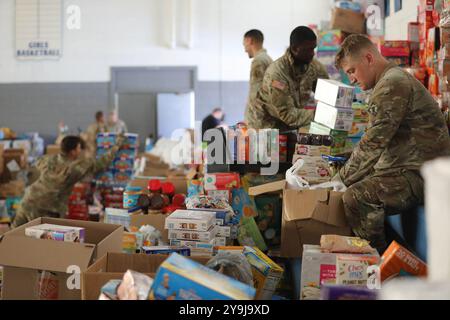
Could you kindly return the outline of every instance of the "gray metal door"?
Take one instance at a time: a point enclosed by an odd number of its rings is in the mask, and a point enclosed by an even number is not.
[[[140,150],[143,151],[145,146],[145,140],[151,133],[156,139],[157,135],[157,126],[156,103],[156,94],[148,93],[119,93],[118,98],[119,116],[126,124],[130,132],[139,134],[140,142]]]

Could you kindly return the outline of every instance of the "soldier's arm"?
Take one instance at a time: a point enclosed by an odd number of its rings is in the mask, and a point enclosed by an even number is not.
[[[44,161],[44,159],[47,157],[45,156],[41,157],[36,161],[36,162],[29,170],[27,174],[28,184],[29,185],[33,184],[35,181],[39,179],[42,169]]]
[[[267,87],[268,86],[270,101],[268,101],[267,110],[270,115],[280,120],[290,127],[302,127],[310,124],[314,117],[314,112],[311,110],[307,110],[298,107],[290,92],[287,81],[281,78],[275,77],[269,77],[265,79]]]
[[[371,125],[354,150],[349,160],[340,172],[341,177],[345,185],[349,186],[361,180],[371,172],[385,150],[387,146],[391,143],[407,111],[412,91],[412,87],[408,81],[403,81],[383,80],[385,83],[373,93],[372,102],[369,108],[374,108],[376,114]]]

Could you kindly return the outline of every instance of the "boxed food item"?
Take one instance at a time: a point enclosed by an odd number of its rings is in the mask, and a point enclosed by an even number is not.
[[[249,195],[254,196],[277,192],[281,192],[283,197],[281,235],[281,248],[280,256],[286,258],[298,258],[302,257],[303,249],[303,245],[308,244],[320,245],[320,237],[325,234],[351,235],[351,231],[346,218],[342,199],[343,193],[324,189],[312,190],[292,190],[287,187],[286,181],[279,181],[249,188]]]
[[[100,257],[109,252],[121,252],[123,227],[95,222],[47,218],[38,218],[3,235],[0,244],[0,265],[4,266],[3,299],[10,300],[32,300],[52,297],[61,300],[79,300],[82,292],[73,283],[74,273],[78,270],[83,272]],[[48,224],[72,227],[85,228],[85,239],[84,243],[52,241],[43,241],[25,236],[25,229],[42,224]],[[49,284],[53,289],[45,294]],[[73,287],[67,286],[69,282]],[[79,267],[74,269],[73,265]]]
[[[322,286],[321,291],[321,300],[354,300],[352,301],[359,300],[377,300],[379,296],[379,291],[365,288],[361,287],[348,286],[338,285],[331,285],[327,284]]]
[[[341,147],[345,145],[345,139],[346,139],[348,135],[348,131],[342,130],[338,130],[332,129],[322,124],[313,121],[310,126],[309,128],[309,132],[310,134],[319,135],[323,135],[328,136],[331,138],[332,142],[332,146],[337,147]],[[301,143],[301,140],[297,142]],[[328,139],[324,138],[322,138],[326,140]]]
[[[120,170],[114,170],[114,181],[119,184],[126,184],[131,180],[133,175],[133,171],[131,170],[126,170],[124,171]]]
[[[295,147],[295,154],[297,155],[313,157],[320,157],[323,155],[332,155],[331,147],[321,146],[306,145],[302,144],[297,144]]]
[[[213,253],[214,248],[216,244],[215,243],[215,239],[214,239],[209,242],[188,241],[184,240],[175,240],[174,239],[170,240],[170,246],[186,247],[191,248],[192,251],[203,251],[207,253]]]
[[[125,159],[117,158],[113,163],[113,169],[120,171],[132,171],[134,167],[134,161],[131,159]]]
[[[315,94],[315,100],[317,100],[324,103],[337,108],[351,108],[352,106],[354,95],[354,87],[345,84],[334,80],[322,79],[318,79]]]
[[[179,230],[175,230],[173,229],[169,230],[169,233],[168,238],[171,240],[175,239],[184,240],[189,240],[205,242],[211,241],[212,239],[216,237],[217,233],[217,226],[213,225],[208,231],[201,231]]]
[[[232,278],[225,276],[198,263],[175,253],[162,263],[156,275],[150,294],[150,299],[161,300],[251,300],[255,297],[255,289]]]
[[[166,218],[166,223],[165,225],[166,229],[201,231],[205,232],[211,229],[216,223],[216,216],[215,212],[201,211],[181,210],[177,210]]]
[[[77,242],[84,243],[85,237],[85,229],[80,227],[70,227],[57,225],[47,224],[38,225],[29,227],[25,229],[25,235],[37,239],[45,239],[58,241],[73,242]]]
[[[142,248],[142,252],[146,254],[156,254],[169,255],[175,252],[183,256],[190,256],[191,254],[191,249],[187,247],[169,246],[154,246],[150,247],[144,247]]]
[[[209,196],[214,199],[224,199],[229,202],[230,202],[231,198],[231,190],[229,189],[225,189],[221,190],[209,190],[206,192],[208,196]]]
[[[351,256],[347,255],[338,255],[336,259],[336,284],[340,285],[355,286],[367,286],[368,280],[367,268],[371,265],[377,264],[379,260],[379,257],[363,256],[355,255]]]
[[[267,245],[258,227],[254,218],[252,217],[249,218],[243,217],[239,226],[239,229],[237,239],[240,245],[244,246],[257,247],[263,251],[267,250]]]
[[[319,102],[316,111],[314,121],[324,125],[332,129],[344,131],[350,131],[352,127],[353,122],[354,112],[352,109],[342,108],[336,108],[322,102]]]
[[[248,194],[244,188],[232,189],[232,200],[231,205],[234,211],[237,212],[237,221],[243,217],[253,217],[257,216],[257,212],[256,207],[254,201]]]
[[[127,209],[107,208],[105,210],[105,215],[104,222],[110,224],[121,225],[127,228],[130,226],[131,217],[130,216]]]
[[[335,30],[339,30],[343,31],[347,33],[364,34],[366,29],[365,22],[365,15],[362,13],[358,13],[351,10],[344,9],[338,8],[334,8],[332,12],[332,16],[330,24],[330,28]]]
[[[395,277],[401,274],[404,275],[406,274],[419,277],[427,277],[427,265],[420,259],[408,250],[400,245],[395,240],[382,255],[380,268],[381,274],[381,282],[385,281]]]
[[[188,209],[191,211],[201,211],[212,212],[215,214],[216,220],[216,225],[222,226],[225,225],[229,224],[231,217],[230,211],[225,209]]]
[[[300,300],[316,300],[320,299],[322,286],[328,284],[336,284],[337,274],[338,276],[337,266],[338,256],[342,259],[351,258],[355,257],[357,259],[367,259],[370,265],[379,263],[380,258],[375,249],[373,253],[365,255],[341,254],[321,252],[320,246],[314,245],[304,245],[302,262],[301,283],[301,291]],[[361,270],[355,275],[359,279],[364,277],[364,274],[367,278],[367,267],[362,272]],[[346,270],[343,270],[340,275],[342,277],[347,275]]]
[[[228,238],[224,237],[217,236],[215,239],[215,244],[216,246],[220,246],[222,247],[227,246],[227,239]]]
[[[225,237],[229,238],[231,235],[231,226],[217,226],[218,230],[217,236],[221,237]]]
[[[154,278],[159,266],[167,259],[166,255],[127,254],[123,253],[113,253],[112,252],[104,255],[100,258],[86,270],[82,274],[81,288],[82,300],[97,300],[101,292],[101,289],[109,280],[122,279],[128,270],[132,270],[136,272],[142,273],[152,278]],[[188,257],[192,260],[204,265],[211,259],[208,257]]]
[[[410,46],[408,41],[382,41],[379,45],[379,49],[381,53],[384,57],[409,57],[410,55]]]
[[[139,252],[143,245],[143,234],[138,232],[124,232],[123,235],[122,248],[124,253],[134,254],[135,253]]]
[[[261,251],[257,248],[248,247],[246,246],[243,251],[244,255],[251,266],[256,290],[256,295],[255,299],[262,300],[270,300],[275,292],[277,288],[279,282],[283,275],[284,270],[273,261]]]
[[[318,49],[318,51],[338,51],[340,48],[342,37],[342,32],[339,30],[331,30],[327,31],[323,31],[319,32]]]
[[[112,148],[115,144],[117,135],[114,133],[98,133],[97,136],[96,142],[98,150],[99,149],[108,149]]]
[[[240,175],[237,173],[216,173],[212,174],[205,174],[204,181],[204,188],[206,191],[217,190],[231,189],[240,187]]]
[[[303,160],[304,163],[300,170],[298,170],[295,174],[305,180],[311,184],[317,184],[325,182],[330,181],[332,177],[331,169],[327,161],[320,157],[314,157],[298,155],[294,155],[293,159],[293,163],[295,163],[299,160]]]

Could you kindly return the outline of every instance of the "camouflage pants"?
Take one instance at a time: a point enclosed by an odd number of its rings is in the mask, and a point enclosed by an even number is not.
[[[343,197],[344,206],[347,219],[355,235],[370,241],[372,247],[376,248],[379,252],[383,252],[387,248],[386,237],[384,228],[385,216],[405,213],[417,206],[423,204],[424,197],[423,192],[423,180],[418,172],[409,171],[403,170],[402,172],[385,175],[376,175],[370,176],[348,188]]]
[[[12,228],[15,228],[20,226],[40,217],[45,217],[60,218],[59,214],[33,207],[30,207],[26,205],[21,204],[18,209],[15,217],[11,224]]]

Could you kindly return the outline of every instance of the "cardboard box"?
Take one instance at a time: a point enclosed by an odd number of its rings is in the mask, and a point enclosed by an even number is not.
[[[345,84],[334,80],[322,79],[318,79],[315,94],[315,100],[319,101],[338,108],[352,108],[353,99],[354,95],[354,87]]]
[[[324,125],[332,129],[344,131],[350,131],[352,127],[354,116],[354,112],[352,109],[340,108],[336,108],[321,102],[319,102],[316,111],[314,121]]]
[[[98,300],[102,288],[108,281],[116,279],[122,279],[127,270],[131,270],[142,273],[154,278],[159,267],[168,257],[164,255],[127,254],[119,253],[107,253],[90,266],[81,276],[81,295],[83,300]],[[210,258],[204,257],[191,257],[192,260],[202,264],[206,264]]]
[[[288,189],[285,180],[264,185],[250,188],[248,193],[253,196],[274,192],[282,192],[283,196],[282,231],[282,235],[280,253],[282,257],[291,258],[297,258],[302,257],[303,249],[303,244],[320,244],[320,237],[325,234],[333,234],[351,236],[351,229],[347,223],[342,200],[343,193],[324,190],[304,190],[300,191]]]
[[[3,160],[4,164],[2,178],[1,180],[4,182],[8,182],[17,178],[17,173],[21,170],[27,168],[27,155],[23,149],[8,149],[3,151]],[[10,168],[15,168],[11,171]]]
[[[182,240],[190,240],[204,242],[208,242],[212,240],[212,239],[216,237],[218,230],[216,225],[214,225],[207,231],[202,232],[198,231],[180,230],[172,230],[174,229],[169,230],[169,239],[171,240],[175,239]]]
[[[56,155],[60,153],[61,151],[61,149],[59,145],[48,145],[46,148],[46,154],[49,155]]]
[[[130,221],[130,226],[136,227],[139,228],[144,225],[150,225],[152,226],[161,232],[163,242],[167,243],[169,242],[168,235],[168,231],[165,227],[165,222],[167,215],[165,214],[159,213],[159,214],[137,215],[132,215]]]
[[[278,284],[281,279],[283,275],[284,270],[273,261],[261,251],[257,248],[248,247],[246,246],[243,251],[244,255],[251,266],[256,290],[256,295],[255,299],[260,300],[271,300],[273,295],[277,288]]]
[[[156,300],[252,300],[255,295],[255,289],[245,284],[210,269],[188,258],[173,253],[167,260],[162,263],[156,276],[151,290],[150,297]]]
[[[166,229],[174,230],[181,230],[200,231],[205,232],[209,230],[213,226],[216,224],[216,214],[212,212],[200,211],[181,210],[177,210],[166,218],[166,223],[165,225]]]
[[[77,266],[81,272],[85,271],[95,260],[109,252],[121,252],[123,227],[119,226],[93,222],[46,218],[38,218],[3,235],[0,241],[0,265],[4,265],[3,299],[25,299],[34,300],[39,298],[39,294],[36,289],[39,277],[38,269],[51,272],[54,276],[52,280],[53,284],[57,286],[58,298],[62,300],[79,300],[81,296],[81,290],[76,288],[72,290],[68,289],[67,284],[73,274],[69,267]],[[29,238],[25,236],[25,228],[45,223],[86,228],[85,244],[77,243],[53,241]]]
[[[367,259],[371,264],[378,264],[380,260],[379,254],[374,250],[373,254],[361,255],[330,253],[325,253],[321,251],[320,246],[316,245],[305,245],[304,248],[302,260],[301,287],[300,300],[319,300],[321,295],[321,286],[327,284],[336,284],[337,266],[337,257],[344,257],[351,258],[355,257]],[[367,275],[367,266],[366,269],[361,272],[361,275]]]
[[[365,24],[365,17],[363,13],[358,13],[351,10],[336,8],[334,8],[332,12],[332,16],[330,24],[330,28],[336,30],[340,30],[349,33],[360,34],[364,34],[366,29]]]

